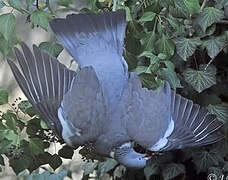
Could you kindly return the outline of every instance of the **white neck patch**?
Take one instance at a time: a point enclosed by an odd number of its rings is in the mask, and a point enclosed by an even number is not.
[[[174,122],[172,118],[171,119],[171,120],[165,133],[163,137],[158,140],[150,149],[149,147],[149,150],[154,151],[158,151],[164,147],[165,147],[165,146],[168,142],[167,136],[168,138],[172,133],[174,129]]]

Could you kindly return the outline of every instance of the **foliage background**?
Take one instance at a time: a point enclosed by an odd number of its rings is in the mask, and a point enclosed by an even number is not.
[[[228,176],[227,126],[228,116],[228,62],[227,58],[228,47],[228,0],[222,0],[131,0],[88,0],[86,8],[78,9],[73,0],[39,0],[0,0],[0,8],[8,11],[0,14],[0,51],[3,57],[14,59],[13,47],[18,46],[21,40],[14,31],[17,27],[17,13],[21,14],[24,18],[24,22],[34,28],[41,28],[49,34],[48,22],[53,18],[60,16],[64,13],[68,13],[112,11],[122,8],[126,10],[128,24],[126,34],[124,55],[129,66],[129,71],[136,71],[140,77],[144,87],[155,89],[161,87],[163,80],[167,80],[173,89],[184,96],[203,106],[207,107],[210,112],[217,115],[218,120],[224,122],[224,127],[221,132],[226,136],[224,140],[216,144],[198,148],[165,152],[161,155],[153,157],[145,169],[139,170],[127,169],[112,159],[100,157],[84,148],[79,151],[87,162],[84,168],[83,180],[92,177],[99,179],[133,179],[179,179],[183,180],[206,179],[208,174],[213,173],[219,177]],[[52,154],[47,151],[51,143],[59,141],[40,118],[35,113],[29,103],[18,98],[15,102],[8,102],[8,90],[1,86],[0,91],[0,105],[7,104],[9,109],[0,113],[0,169],[4,170],[5,162],[2,157],[7,157],[9,164],[18,176],[25,179],[62,179],[66,176],[71,177],[71,172],[60,167],[63,159],[71,159],[75,150],[65,145],[57,152]],[[40,48],[56,57],[62,52],[63,48],[52,35],[49,40],[39,44]],[[51,168],[41,172],[44,164],[49,164]]]

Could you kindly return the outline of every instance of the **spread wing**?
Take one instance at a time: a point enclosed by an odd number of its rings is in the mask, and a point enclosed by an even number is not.
[[[61,123],[66,125],[63,128],[63,136],[64,140],[70,144],[77,145],[82,145],[85,143],[94,141],[102,132],[106,122],[106,114],[107,110],[105,94],[100,84],[96,74],[92,67],[86,67],[82,69],[74,79],[70,91],[65,95],[61,104],[61,108],[60,109],[62,117]]]
[[[172,117],[174,121],[174,130],[172,134],[168,138],[168,142],[165,147],[160,150],[165,150],[180,149],[188,147],[201,146],[213,143],[218,141],[224,138],[216,132],[224,124],[217,120],[215,115],[209,114],[207,110],[203,108],[189,100],[179,95],[172,91]]]
[[[171,91],[170,86],[166,82],[164,88],[159,91],[148,90],[141,87],[140,81],[138,77],[135,73],[131,73],[128,89],[125,94],[128,98],[124,97],[126,102],[127,109],[126,116],[127,121],[126,126],[128,135],[135,141],[139,144],[147,148],[152,147],[159,139],[163,137],[169,125],[170,121],[171,113],[170,109],[171,95]]]
[[[26,45],[23,43],[21,44],[23,52],[22,54],[16,47],[15,52],[20,66],[21,72],[19,69],[11,60],[7,60],[10,66],[16,80],[22,90],[28,99],[35,109],[39,114],[44,119],[51,129],[53,129],[61,138],[61,133],[62,127],[58,119],[57,111],[63,98],[63,96],[69,89],[73,78],[77,73],[68,69],[55,58],[44,52],[41,52],[37,46],[33,46],[33,54]]]

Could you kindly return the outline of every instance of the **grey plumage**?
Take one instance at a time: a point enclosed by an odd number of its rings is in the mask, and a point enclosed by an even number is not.
[[[61,138],[62,127],[58,119],[57,110],[59,107],[62,100],[64,94],[69,90],[73,77],[76,76],[76,72],[72,71],[68,69],[62,64],[58,62],[56,58],[52,57],[45,52],[41,52],[38,47],[34,45],[33,48],[34,55],[24,43],[21,43],[23,54],[15,47],[15,51],[22,73],[10,59],[8,62],[17,81],[22,90],[25,94],[28,99],[35,109],[42,117],[47,123],[51,129],[55,130],[55,131]]]
[[[121,94],[124,86],[127,80],[127,70],[128,72],[126,61],[122,58],[124,34],[126,26],[125,13],[122,9],[120,11],[109,13],[93,14],[95,13],[83,14],[75,14],[67,15],[66,19],[57,18],[51,21],[50,25],[53,31],[56,35],[58,39],[62,42],[67,51],[72,55],[81,68],[88,66],[92,66],[96,72],[102,86],[106,88],[109,104],[109,106],[115,106],[120,99]]]
[[[69,144],[73,146],[84,145],[90,143],[99,154],[106,156],[111,156],[126,166],[140,168],[145,166],[148,159],[145,154],[136,153],[133,148],[131,142],[135,142],[149,150],[158,151],[165,151],[195,146],[200,146],[216,142],[223,138],[215,133],[223,124],[218,122],[213,115],[209,115],[206,109],[202,108],[171,90],[169,85],[166,81],[162,89],[156,91],[144,89],[136,73],[130,73],[128,76],[127,65],[122,55],[123,49],[124,32],[126,27],[125,13],[122,9],[116,12],[109,12],[98,14],[87,14],[69,15],[64,19],[54,19],[50,24],[52,29],[68,51],[75,59],[81,69],[78,74],[68,69],[54,58],[45,53],[41,52],[35,45],[33,48],[34,56],[26,45],[22,43],[22,48],[24,55],[17,49],[15,49],[22,73],[12,61],[8,61],[11,68],[18,83],[30,102],[51,128]]]

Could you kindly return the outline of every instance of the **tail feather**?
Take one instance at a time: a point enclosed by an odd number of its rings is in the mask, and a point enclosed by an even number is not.
[[[172,98],[171,96],[172,104],[172,117],[174,121],[174,129],[172,133],[168,138],[168,142],[162,150],[182,149],[188,147],[201,146],[213,143],[219,141],[224,137],[216,133],[219,128],[223,126],[223,123],[217,120],[215,115],[209,114],[205,108],[200,108],[200,106],[185,98],[179,95],[172,91]]]
[[[60,123],[58,119],[57,111],[60,105],[64,95],[70,88],[72,79],[76,76],[75,72],[68,69],[62,64],[60,63],[53,57],[44,52],[41,52],[37,46],[33,46],[34,55],[24,43],[21,44],[22,48],[23,54],[15,47],[15,51],[22,73],[15,64],[9,59],[8,62],[14,75],[16,80],[24,93],[28,99],[35,109],[47,123],[51,129],[53,129],[60,137],[62,128]]]
[[[119,10],[115,12],[108,12],[96,14],[92,13],[82,14],[72,14],[67,16],[66,19],[62,19],[58,18],[51,21],[50,25],[53,31],[57,36],[58,39],[62,42],[65,47],[74,58],[81,67],[88,66],[96,64],[96,61],[103,60],[105,59],[102,56],[106,55],[105,61],[109,61],[111,58],[113,62],[114,61],[118,60],[124,61],[121,59],[123,51],[124,36],[126,25],[126,16],[124,10]],[[119,58],[115,58],[118,54]],[[126,62],[122,62],[123,65]],[[96,52],[96,57],[94,56]]]

